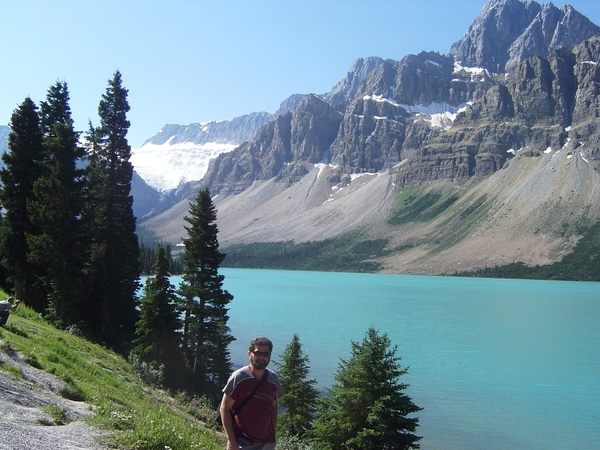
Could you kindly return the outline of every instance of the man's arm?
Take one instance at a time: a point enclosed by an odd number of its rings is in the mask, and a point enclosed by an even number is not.
[[[235,402],[235,401],[226,394],[223,394],[220,411],[222,423],[227,439],[227,450],[238,450],[239,448],[236,438],[232,420],[232,416],[230,412]]]
[[[272,407],[271,413],[273,425],[273,428],[275,431],[276,432],[277,421],[278,417],[278,402],[276,398],[273,402]]]

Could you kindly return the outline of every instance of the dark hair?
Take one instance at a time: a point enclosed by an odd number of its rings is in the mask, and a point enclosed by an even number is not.
[[[254,351],[256,346],[268,346],[269,348],[269,352],[272,352],[273,346],[273,345],[272,341],[268,338],[264,336],[260,336],[255,338],[250,342],[249,346],[249,350],[250,352]]]

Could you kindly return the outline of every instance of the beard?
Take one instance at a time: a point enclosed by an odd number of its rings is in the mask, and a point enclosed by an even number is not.
[[[252,358],[251,360],[251,364],[255,370],[265,370],[269,362],[269,360],[257,360],[254,358]]]

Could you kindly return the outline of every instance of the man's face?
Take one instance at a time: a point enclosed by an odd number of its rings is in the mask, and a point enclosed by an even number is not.
[[[270,361],[270,352],[268,346],[255,346],[253,351],[248,353],[250,362],[254,369],[260,370],[264,370],[267,366]]]

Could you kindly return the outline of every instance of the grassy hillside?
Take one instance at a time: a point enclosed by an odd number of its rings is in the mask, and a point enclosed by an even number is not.
[[[55,375],[66,383],[61,395],[72,400],[84,401],[90,404],[94,413],[92,417],[85,420],[96,427],[110,431],[105,443],[110,447],[125,449],[199,449],[208,450],[225,448],[225,441],[222,435],[201,422],[212,413],[212,408],[199,399],[173,398],[161,390],[153,388],[142,382],[140,376],[126,360],[116,354],[77,336],[56,329],[41,319],[33,310],[21,305],[15,313],[11,313],[7,326],[0,329],[0,343],[2,351],[13,350],[19,353],[30,365]],[[20,377],[19,371],[3,363],[0,369]],[[60,416],[60,411],[55,411],[56,416]]]

